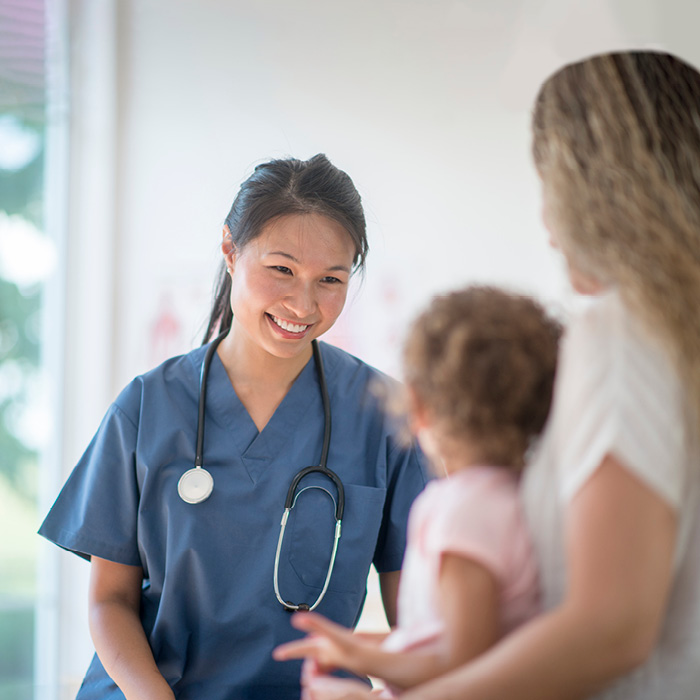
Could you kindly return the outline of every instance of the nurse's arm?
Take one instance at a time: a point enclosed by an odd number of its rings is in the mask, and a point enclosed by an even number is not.
[[[384,572],[379,574],[379,579],[382,601],[388,623],[392,628],[396,626],[397,618],[397,602],[399,582],[401,571]]]
[[[669,505],[612,456],[607,456],[588,481],[573,498],[567,508],[565,541],[569,584],[562,604],[519,628],[476,660],[445,676],[413,689],[402,695],[402,700],[470,700],[496,700],[502,698],[548,700],[584,698],[598,691],[616,678],[632,670],[648,658],[660,631],[672,578],[672,567],[677,525],[675,513]]]
[[[127,700],[174,700],[174,694],[157,668],[140,619],[139,613],[143,573],[141,567],[124,565],[92,556],[89,590],[89,622],[90,632],[99,658],[108,674],[123,692]]]

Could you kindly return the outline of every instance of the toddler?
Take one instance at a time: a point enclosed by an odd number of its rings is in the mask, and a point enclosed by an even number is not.
[[[544,429],[551,401],[561,328],[534,300],[490,287],[474,286],[435,299],[410,328],[402,356],[410,426],[433,465],[437,477],[414,502],[409,518],[407,546],[398,597],[398,627],[385,639],[358,635],[312,612],[294,615],[293,625],[310,633],[306,638],[278,647],[273,654],[279,660],[306,657],[305,698],[364,697],[372,693],[364,683],[327,677],[321,674],[339,668],[384,679],[387,684],[384,697],[429,680],[471,660],[538,611],[537,570],[518,498],[519,475],[535,437]]]

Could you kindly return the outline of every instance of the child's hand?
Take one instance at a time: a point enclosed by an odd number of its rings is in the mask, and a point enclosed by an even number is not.
[[[335,678],[327,676],[318,676],[304,686],[303,695],[304,700],[364,700],[377,697],[378,691],[374,691],[364,683],[359,681]]]
[[[298,629],[308,632],[308,636],[300,640],[281,645],[273,650],[273,658],[280,661],[301,658],[308,658],[314,660],[316,670],[328,672],[340,667],[358,673],[363,673],[362,652],[375,648],[375,644],[356,635],[350,630],[334,623],[315,613],[305,612],[292,615],[292,625]]]
[[[313,681],[320,677],[324,677],[325,675],[315,660],[311,658],[306,658],[302,664],[301,679],[301,683],[302,689],[305,689],[312,684]],[[302,700],[309,700],[308,695],[304,692],[302,695]]]
[[[312,682],[315,679],[323,675],[314,659],[308,658],[303,661],[301,675],[301,685],[302,691],[301,696],[301,700],[311,700],[311,696],[308,687]]]

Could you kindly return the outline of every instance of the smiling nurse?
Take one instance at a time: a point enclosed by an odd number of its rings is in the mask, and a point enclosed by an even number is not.
[[[277,160],[261,165],[241,187],[223,229],[223,266],[203,347],[171,360],[130,383],[116,399],[39,531],[56,544],[91,560],[89,604],[91,632],[97,651],[77,698],[81,699],[290,699],[299,697],[299,666],[276,664],[269,654],[274,647],[299,635],[289,624],[289,609],[313,607],[343,625],[355,625],[362,609],[370,564],[378,568],[387,617],[393,621],[408,509],[427,479],[421,456],[397,440],[395,422],[385,416],[372,385],[390,380],[353,356],[316,339],[332,326],[344,307],[351,274],[363,266],[368,246],[360,197],[349,177],[320,154],[307,161]],[[182,476],[191,469],[207,487],[193,495]]]

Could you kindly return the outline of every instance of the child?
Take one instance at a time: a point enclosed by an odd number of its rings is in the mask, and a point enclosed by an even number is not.
[[[361,682],[321,677],[320,672],[340,668],[385,679],[393,693],[417,685],[467,662],[538,611],[538,589],[535,562],[519,505],[518,481],[529,447],[544,427],[552,397],[560,328],[534,300],[488,287],[472,287],[435,299],[414,324],[405,343],[403,360],[411,428],[442,479],[433,480],[413,504],[409,518],[408,541],[399,593],[398,626],[381,644],[365,635],[356,635],[314,613],[293,616],[293,624],[311,636],[278,647],[273,654],[279,660],[308,657],[305,676],[306,698],[365,697],[372,692]]]

